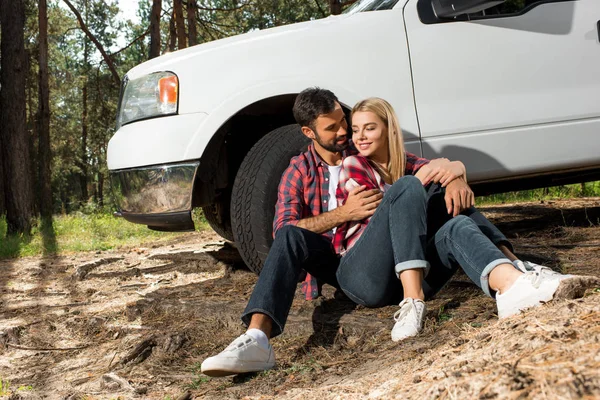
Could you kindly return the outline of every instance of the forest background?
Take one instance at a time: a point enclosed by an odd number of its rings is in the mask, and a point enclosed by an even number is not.
[[[106,162],[107,143],[114,132],[121,80],[129,69],[151,58],[191,46],[246,32],[339,14],[357,0],[17,0],[0,0],[0,237],[0,242],[11,237],[28,237],[33,229],[50,231],[54,235],[53,216],[101,214],[108,215],[115,211]],[[505,12],[521,8],[526,0],[508,0],[503,6]],[[136,19],[123,18],[123,9],[137,8]],[[587,194],[599,186],[595,184],[587,189],[583,184],[578,194]]]

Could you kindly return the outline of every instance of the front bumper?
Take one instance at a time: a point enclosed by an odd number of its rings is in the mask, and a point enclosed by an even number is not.
[[[170,164],[113,171],[110,174],[114,197],[120,210],[120,214],[128,221],[148,225],[152,230],[171,231],[194,230],[194,224],[191,218],[193,186],[199,162],[188,162],[186,163]]]

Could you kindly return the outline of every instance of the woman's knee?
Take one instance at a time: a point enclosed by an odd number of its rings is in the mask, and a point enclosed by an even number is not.
[[[426,196],[426,193],[420,180],[412,175],[407,175],[409,176],[404,176],[397,180],[388,191],[390,196],[391,195],[395,197],[402,196],[408,196],[425,200]]]
[[[369,284],[369,279],[361,279],[359,280],[353,279],[349,281],[343,278],[345,277],[338,273],[338,281],[343,292],[354,302],[363,306],[371,308],[376,308],[388,305],[388,301],[386,291],[380,289],[374,290],[374,285]]]

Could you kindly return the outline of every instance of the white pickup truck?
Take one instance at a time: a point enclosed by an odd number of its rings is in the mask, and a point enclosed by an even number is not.
[[[108,168],[121,215],[130,221],[164,231],[193,229],[191,209],[201,206],[210,225],[225,238],[235,241],[246,264],[258,273],[270,246],[277,184],[290,158],[306,148],[307,141],[294,123],[291,110],[296,94],[307,87],[318,86],[333,90],[347,110],[365,97],[378,96],[390,101],[398,113],[409,151],[427,158],[446,157],[464,161],[475,192],[486,193],[597,179],[600,172],[600,0],[519,0],[522,9],[512,14],[495,14],[494,9],[502,0],[359,0],[343,15],[249,33],[208,43],[155,58],[130,70],[123,82],[117,124],[118,129],[108,146]]]

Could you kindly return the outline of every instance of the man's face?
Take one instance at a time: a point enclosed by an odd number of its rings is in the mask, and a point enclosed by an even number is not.
[[[340,104],[336,103],[335,109],[330,113],[321,115],[314,121],[313,139],[324,149],[331,152],[336,153],[344,151],[349,146],[349,141],[347,135],[347,131],[348,127],[346,117]]]

